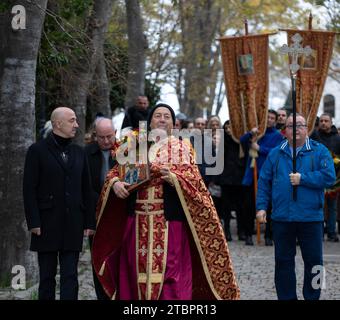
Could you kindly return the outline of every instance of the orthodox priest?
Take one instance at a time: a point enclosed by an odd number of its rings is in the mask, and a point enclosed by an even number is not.
[[[152,135],[153,143],[148,147],[150,178],[143,186],[132,192],[128,191],[128,183],[121,180],[118,166],[114,167],[108,174],[97,209],[98,222],[94,239],[92,255],[94,267],[105,291],[111,299],[132,300],[180,300],[203,299],[239,299],[239,293],[226,240],[215,207],[196,166],[192,146],[184,139],[175,138],[171,133],[175,123],[175,113],[169,105],[161,103],[156,105],[151,111],[148,118],[149,140]]]

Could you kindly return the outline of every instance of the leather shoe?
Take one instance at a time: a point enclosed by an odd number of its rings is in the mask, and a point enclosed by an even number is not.
[[[327,240],[331,242],[339,242],[339,239],[337,235],[333,235],[335,236],[328,236]]]

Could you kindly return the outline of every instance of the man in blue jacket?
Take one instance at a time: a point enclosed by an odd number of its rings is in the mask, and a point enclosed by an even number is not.
[[[254,230],[255,210],[255,203],[254,188],[257,181],[254,181],[254,169],[252,165],[253,158],[250,156],[253,151],[257,154],[256,162],[258,177],[264,162],[269,153],[272,149],[280,144],[283,138],[279,131],[275,128],[277,119],[277,112],[273,109],[268,110],[267,123],[267,127],[264,135],[257,141],[258,128],[254,128],[242,136],[240,140],[243,149],[246,155],[247,161],[246,167],[242,183],[244,191],[244,206],[242,212],[242,220],[246,237],[245,242],[246,245],[253,245],[252,235]],[[265,240],[267,245],[272,245],[271,241],[270,222],[268,218],[268,222],[266,225]]]
[[[293,120],[292,116],[288,117],[286,124],[286,133],[287,139],[278,147],[271,151],[262,168],[258,186],[257,203],[257,220],[262,223],[266,221],[266,211],[271,201],[272,205],[272,227],[275,250],[275,285],[279,300],[297,300],[296,287],[295,262],[296,248],[296,239],[299,242],[304,263],[304,276],[303,295],[305,299],[319,299],[323,283],[312,278],[320,277],[322,281],[323,263],[322,253],[324,189],[332,186],[335,181],[335,172],[332,157],[325,146],[308,138],[308,131],[305,118],[297,114],[296,121],[296,155],[296,173],[292,174],[292,160]],[[297,186],[297,201],[292,200],[293,186]]]

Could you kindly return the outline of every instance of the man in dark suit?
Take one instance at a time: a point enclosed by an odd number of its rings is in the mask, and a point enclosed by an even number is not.
[[[108,171],[114,166],[115,162],[112,158],[110,151],[113,147],[115,143],[115,137],[116,131],[111,119],[103,118],[98,118],[95,123],[95,128],[96,142],[90,144],[85,147],[85,151],[87,155],[88,159],[92,184],[92,197],[95,204],[97,203]],[[103,289],[94,271],[93,276],[95,289],[98,300],[107,300],[108,298]],[[93,235],[89,237],[90,247],[92,247]]]
[[[58,259],[60,266],[60,300],[76,300],[78,296],[78,278],[77,269],[80,251],[82,250],[83,236],[88,236],[94,233],[95,225],[95,219],[91,193],[91,184],[87,159],[84,150],[79,146],[72,144],[72,139],[75,135],[78,127],[76,116],[73,110],[65,107],[59,107],[52,112],[51,119],[53,130],[46,138],[30,146],[26,155],[23,185],[23,191],[26,221],[31,234],[31,243],[30,250],[38,252],[39,272],[40,279],[39,286],[39,300],[54,300]]]
[[[142,95],[139,95],[136,101],[136,105],[131,107],[127,110],[122,124],[121,129],[123,129],[127,127],[131,127],[133,129],[138,129],[139,127],[139,121],[147,121],[148,116],[149,112],[148,105],[149,107],[149,101],[147,97]]]

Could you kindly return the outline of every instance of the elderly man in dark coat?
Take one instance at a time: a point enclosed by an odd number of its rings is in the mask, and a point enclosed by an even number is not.
[[[95,219],[91,194],[91,184],[87,160],[85,153],[81,147],[71,143],[78,127],[76,116],[72,109],[64,107],[55,109],[52,113],[51,118],[53,130],[47,138],[31,145],[27,152],[24,172],[23,191],[25,211],[28,228],[32,234],[30,250],[38,252],[39,272],[40,277],[39,290],[39,300],[55,300],[55,295],[56,277],[58,260],[60,264],[60,300],[76,300],[78,296],[78,283],[77,268],[79,257],[79,253],[82,249],[83,235],[88,236],[94,233],[95,225]]]
[[[116,163],[115,159],[112,158],[111,151],[114,147],[116,139],[115,135],[116,131],[112,121],[113,120],[102,117],[95,121],[95,125],[96,141],[86,146],[85,151],[87,155],[92,183],[92,194],[93,202],[97,204],[107,173]],[[93,277],[95,289],[98,300],[106,300],[108,298],[97,278],[95,272],[93,272]],[[90,247],[92,248],[92,242],[93,236],[89,236]],[[93,212],[94,216],[95,212]]]

